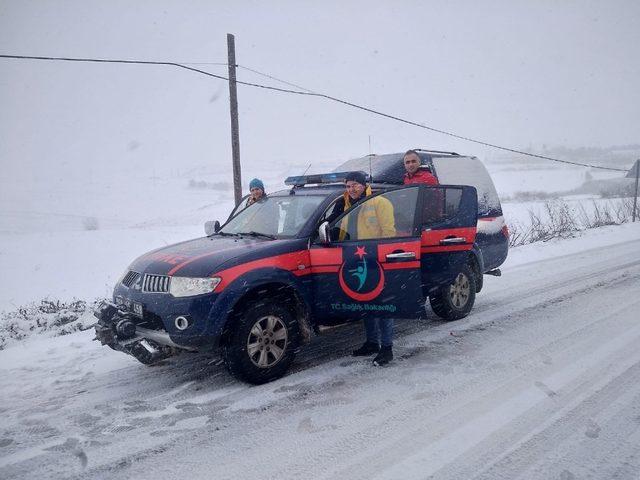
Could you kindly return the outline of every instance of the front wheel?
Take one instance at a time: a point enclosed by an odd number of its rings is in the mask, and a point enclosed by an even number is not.
[[[245,381],[255,384],[262,384],[278,378],[284,375],[295,357],[295,351],[298,345],[298,325],[297,321],[288,310],[274,300],[269,300],[262,302],[254,303],[247,305],[237,318],[228,341],[223,350],[224,361],[231,374]]]
[[[440,317],[448,321],[460,319],[468,315],[472,308],[475,302],[476,292],[476,284],[474,272],[469,265],[465,264],[454,280],[452,284],[441,287],[434,293],[429,296],[431,306],[434,312]]]

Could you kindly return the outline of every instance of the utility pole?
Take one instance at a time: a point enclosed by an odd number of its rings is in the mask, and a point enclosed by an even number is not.
[[[633,215],[633,220],[631,221],[635,222],[636,220],[636,213],[638,194],[638,187],[640,171],[640,160],[639,158],[636,162],[635,167],[635,194],[634,198]]]
[[[231,131],[234,190],[235,204],[238,205],[242,198],[241,168],[240,163],[240,149],[239,134],[238,111],[236,79],[235,37],[231,34],[227,34],[228,54],[228,63],[230,102]]]

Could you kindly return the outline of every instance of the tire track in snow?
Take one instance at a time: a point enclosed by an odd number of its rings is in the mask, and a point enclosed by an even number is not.
[[[400,472],[412,471],[414,475],[402,474],[403,479],[430,477],[433,473],[435,478],[457,478],[453,476],[441,476],[435,473],[443,467],[455,461],[461,455],[484,441],[490,442],[493,434],[505,435],[501,430],[518,431],[526,437],[530,435],[528,426],[522,432],[521,419],[531,414],[531,410],[542,404],[535,421],[543,423],[551,414],[553,422],[545,427],[539,439],[525,447],[520,446],[516,452],[526,451],[529,456],[514,468],[512,460],[507,462],[508,468],[506,478],[551,478],[549,477],[532,477],[524,473],[525,468],[546,452],[557,448],[558,432],[553,433],[553,442],[545,442],[551,436],[548,431],[562,424],[561,431],[567,436],[575,434],[576,423],[584,423],[591,417],[576,409],[583,407],[585,400],[591,397],[594,389],[600,392],[624,375],[633,375],[632,380],[638,378],[640,370],[640,355],[636,352],[640,337],[640,325],[609,340],[593,353],[580,357],[573,363],[545,377],[475,419],[468,421],[458,429],[448,433],[437,443],[396,464],[381,476],[389,478],[398,478]],[[499,468],[479,478],[494,478],[505,475]],[[570,390],[570,394],[563,394],[563,390],[577,380],[582,380],[579,388]],[[606,400],[622,395],[626,391],[607,391],[604,396]],[[607,364],[618,363],[614,369],[609,364],[604,369],[595,369],[605,359]],[[567,412],[566,402],[570,404],[571,412]],[[625,378],[621,383],[628,384],[629,379]],[[578,413],[572,420],[570,413]],[[633,398],[640,393],[636,388]],[[546,385],[542,390],[539,385]],[[640,305],[637,301],[634,306]]]
[[[417,439],[422,437],[435,438],[434,445],[438,445],[440,438],[446,438],[449,430],[459,424],[463,427],[475,418],[467,414],[468,411],[477,409],[477,403],[485,396],[485,402],[491,402],[503,395],[502,390],[509,390],[509,382],[522,383],[523,379],[521,368],[515,368],[510,377],[500,381],[496,390],[483,391],[482,386],[477,390],[450,392],[449,396],[465,398],[462,404],[451,411],[447,410],[451,407],[444,402],[446,414],[442,412],[443,405],[422,405],[406,411],[404,416],[397,414],[369,427],[372,431],[367,439],[373,443],[361,451],[367,452],[363,459],[358,454],[351,458],[353,465],[337,471],[331,470],[318,478],[344,477],[355,478],[376,478],[376,474],[384,470],[384,466],[397,461],[411,451]],[[570,343],[576,334],[583,334],[597,324],[601,323],[607,319],[598,319],[576,332],[570,332],[563,338],[554,338],[551,343],[556,345]],[[450,418],[444,422],[445,427],[438,430],[433,424],[439,422],[429,421],[416,429],[411,425],[411,418],[429,418],[430,415],[435,415],[440,419]],[[407,423],[407,431],[398,439],[396,438],[389,442],[374,443],[377,436],[385,437],[385,432],[389,430],[404,430],[399,424]],[[516,364],[531,364],[524,357],[539,358],[539,350],[549,348],[549,343],[545,343],[533,351],[510,361]],[[381,475],[381,478],[410,478],[404,470],[398,469],[389,474]],[[530,392],[536,399],[545,400],[549,397],[536,386]],[[616,311],[624,311],[640,304],[635,299],[630,303],[625,304]],[[481,385],[484,381],[491,382],[491,372],[483,378],[477,379]],[[349,438],[335,450],[348,449]],[[532,382],[526,378],[531,376],[531,372],[527,372],[523,382],[528,387]],[[426,469],[422,468],[416,478],[426,478]],[[541,362],[534,362],[534,367],[543,369],[548,366]],[[426,445],[422,444],[417,448],[422,451]],[[468,395],[474,395],[470,401],[466,399]],[[434,430],[428,431],[430,424]],[[454,447],[448,443],[449,449]],[[444,457],[446,452],[440,452]],[[452,478],[466,478],[453,476]],[[612,319],[615,315],[607,318]]]

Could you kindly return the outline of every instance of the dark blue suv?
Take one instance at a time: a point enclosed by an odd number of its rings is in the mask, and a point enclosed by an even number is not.
[[[426,316],[425,303],[428,298],[434,313],[447,320],[462,318],[471,311],[484,274],[499,274],[498,266],[506,259],[508,236],[494,187],[480,161],[452,153],[420,151],[422,163],[439,178],[440,186],[402,185],[402,154],[367,157],[346,162],[338,171],[362,170],[371,177],[372,194],[329,224],[325,221],[337,199],[344,193],[344,172],[290,178],[285,182],[290,188],[271,194],[248,208],[235,210],[229,219],[208,236],[152,251],[134,260],[114,289],[113,302],[106,303],[97,311],[96,338],[112,348],[132,355],[147,365],[183,350],[198,351],[220,349],[229,372],[250,383],[263,383],[284,375],[298,350],[321,327],[368,317],[416,318]],[[371,238],[352,227],[372,202],[384,202],[392,208],[392,228],[380,238]]]

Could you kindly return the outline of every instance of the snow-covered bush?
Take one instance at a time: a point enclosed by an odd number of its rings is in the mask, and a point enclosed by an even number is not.
[[[1,312],[0,317],[0,350],[12,343],[37,335],[45,334],[49,336],[59,336],[90,328],[97,321],[92,312],[98,301],[88,304],[84,301],[78,300],[67,303],[56,300],[45,299],[37,303],[32,303],[9,312]]]
[[[546,241],[556,238],[567,238],[577,236],[582,230],[611,225],[617,225],[629,222],[632,218],[633,206],[633,198],[625,198],[615,202],[595,202],[588,208],[583,204],[573,207],[563,200],[549,201],[545,203],[543,213],[529,209],[529,224],[514,222],[508,224],[510,234],[509,245],[514,247],[541,241]]]

